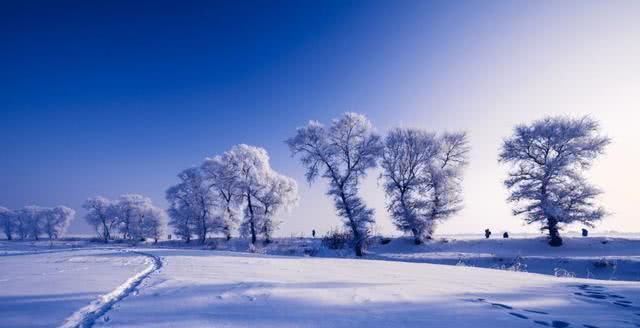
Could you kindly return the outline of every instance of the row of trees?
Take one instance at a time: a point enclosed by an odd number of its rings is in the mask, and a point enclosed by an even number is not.
[[[306,178],[310,183],[320,176],[328,180],[329,184],[328,194],[334,201],[338,216],[343,218],[346,229],[351,233],[356,254],[361,257],[374,221],[374,210],[367,207],[359,194],[359,184],[369,170],[381,165],[383,172],[384,188],[388,202],[388,210],[400,231],[412,234],[417,244],[431,237],[437,223],[450,217],[461,209],[461,190],[462,168],[467,164],[468,144],[465,133],[447,133],[439,135],[415,129],[394,129],[384,139],[376,133],[371,123],[365,116],[355,113],[345,113],[342,117],[333,120],[330,126],[326,127],[317,121],[311,121],[304,127],[297,129],[296,135],[286,141],[292,154],[299,157],[301,162],[306,168]]]
[[[64,233],[75,215],[75,211],[65,206],[58,206],[51,208],[36,206],[26,206],[22,208],[13,210],[4,207],[0,207],[0,224],[7,239],[11,240],[15,238],[23,240],[29,238],[37,240],[41,237],[45,236],[50,239],[56,239]]]
[[[121,238],[125,240],[138,241],[143,240],[148,238],[157,241],[165,231],[167,223],[167,216],[163,210],[154,206],[150,198],[137,194],[126,194],[115,200],[111,200],[101,196],[90,198],[84,202],[83,207],[87,212],[85,219],[95,230],[105,243],[114,238],[119,234]]]
[[[233,147],[223,154],[205,160],[200,166],[189,168],[178,174],[179,183],[166,191],[166,197],[170,206],[168,212],[171,219],[169,223],[177,235],[188,242],[195,236],[200,242],[204,242],[209,234],[224,234],[229,239],[233,230],[239,225],[240,236],[249,236],[254,245],[261,234],[268,243],[280,223],[273,218],[279,211],[288,209],[297,203],[298,195],[296,182],[291,178],[278,173],[271,168],[267,151],[262,148],[242,144]]]
[[[328,128],[316,121],[311,121],[304,127],[298,128],[295,135],[286,141],[292,154],[299,157],[306,170],[306,179],[311,183],[319,176],[329,181],[328,195],[333,199],[338,215],[344,219],[346,229],[351,233],[356,254],[361,256],[374,219],[374,211],[366,206],[358,193],[359,183],[370,169],[381,166],[388,211],[398,229],[413,235],[416,245],[431,237],[437,223],[449,218],[460,210],[462,205],[461,186],[463,169],[466,165],[469,151],[468,141],[465,133],[446,133],[438,135],[417,129],[392,129],[384,139],[376,133],[371,123],[364,115],[346,112],[342,117],[334,119]],[[588,117],[575,119],[564,117],[549,117],[529,124],[517,125],[512,136],[504,140],[499,156],[499,162],[509,165],[508,177],[504,183],[511,193],[507,201],[514,204],[513,215],[523,215],[527,224],[539,223],[543,231],[548,231],[550,246],[562,246],[559,230],[565,225],[578,222],[591,227],[606,215],[606,211],[595,203],[595,198],[602,192],[584,179],[583,173],[610,142],[609,138],[599,135],[599,123]]]
[[[374,210],[367,207],[359,193],[360,182],[372,168],[380,167],[388,211],[398,229],[413,236],[417,245],[431,237],[437,224],[457,213],[462,207],[462,172],[468,161],[469,148],[467,136],[462,132],[437,134],[417,129],[397,128],[390,131],[383,139],[364,115],[346,112],[327,127],[316,121],[311,121],[286,142],[293,156],[297,156],[306,169],[306,179],[310,184],[320,176],[329,182],[328,196],[332,197],[337,212],[351,236],[356,254],[361,257],[374,221]],[[590,118],[549,117],[535,122],[516,126],[513,135],[504,140],[499,155],[499,162],[509,166],[508,176],[504,183],[510,192],[508,201],[514,205],[513,214],[523,216],[527,224],[538,223],[543,231],[548,231],[550,244],[555,247],[563,244],[559,232],[565,225],[578,222],[590,227],[608,213],[594,201],[602,191],[588,183],[583,173],[604,150],[611,140],[600,135],[598,122]],[[177,235],[187,242],[195,238],[203,243],[209,235],[222,234],[229,238],[235,229],[255,243],[260,235],[268,243],[280,223],[275,218],[280,211],[289,209],[297,203],[298,195],[296,181],[271,169],[266,149],[241,144],[220,155],[208,158],[198,166],[186,169],[178,174],[179,183],[167,190],[169,224]],[[118,233],[126,240],[158,239],[167,227],[167,216],[163,210],[154,206],[149,198],[136,194],[126,194],[115,200],[99,197],[88,199],[83,206],[87,211],[86,219],[106,243]],[[16,211],[0,207],[0,222],[7,238],[38,238],[44,234],[53,239],[62,234],[75,214],[72,209],[62,206],[51,208],[28,206]]]

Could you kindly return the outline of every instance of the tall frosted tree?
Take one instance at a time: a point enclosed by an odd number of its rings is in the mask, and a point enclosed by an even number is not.
[[[25,206],[22,210],[22,214],[19,218],[23,221],[24,229],[26,229],[26,237],[32,238],[38,240],[43,231],[45,216],[46,218],[47,213],[46,209],[42,207],[34,205]]]
[[[50,240],[59,238],[61,236],[66,232],[66,230],[75,216],[75,210],[65,206],[60,205],[53,208],[46,209],[44,214],[43,231],[48,237]]]
[[[363,115],[355,113],[345,113],[342,117],[333,120],[331,126],[327,128],[316,121],[309,122],[307,126],[297,129],[296,135],[286,141],[292,154],[299,156],[301,163],[307,168],[306,177],[310,184],[319,176],[328,179],[330,188],[327,193],[334,201],[338,215],[344,219],[345,225],[352,235],[354,243],[354,249],[357,256],[362,256],[371,225],[374,221],[373,215],[374,211],[366,206],[358,193],[359,184],[369,169],[375,168],[383,148],[380,136],[376,134],[370,121]]]
[[[108,243],[112,236],[113,229],[117,228],[118,220],[118,213],[116,203],[102,196],[99,196],[87,199],[83,204],[83,208],[87,210],[85,217],[85,219],[89,225],[93,226],[97,234],[103,239],[104,243]]]
[[[264,235],[266,243],[269,243],[274,232],[278,227],[280,223],[274,219],[275,215],[280,211],[290,209],[297,204],[298,197],[297,184],[294,179],[272,171],[263,182],[263,187],[254,191],[254,196],[259,204],[257,208],[261,217],[259,231]]]
[[[164,230],[166,223],[165,214],[163,210],[154,206],[151,199],[139,194],[125,194],[120,197],[115,205],[117,209],[118,223],[121,232],[124,239],[138,241],[146,238],[150,238],[155,240],[159,239],[160,235]]]
[[[236,179],[244,214],[244,219],[241,229],[251,236],[252,244],[256,244],[258,234],[263,234],[268,242],[277,225],[272,216],[281,208],[286,208],[294,205],[297,198],[297,187],[294,180],[277,173],[271,168],[267,151],[263,148],[241,144],[235,146],[224,155],[229,162]]]
[[[178,176],[180,182],[176,185],[169,188],[166,192],[166,197],[170,206],[168,212],[170,219],[169,223],[174,229],[175,233],[187,242],[190,242],[191,238],[196,235],[201,243],[204,243],[208,234],[218,232],[222,230],[222,225],[216,211],[216,199],[206,182],[202,170],[198,167],[192,167],[181,172]]]
[[[114,203],[117,211],[118,223],[118,227],[123,239],[132,239],[137,234],[138,224],[143,213],[144,208],[151,205],[151,201],[149,198],[139,194],[124,194]]]
[[[541,230],[549,232],[549,245],[559,246],[563,243],[558,231],[565,225],[578,222],[590,227],[606,215],[604,208],[596,204],[595,199],[602,192],[589,183],[582,174],[584,170],[589,169],[596,158],[603,153],[610,141],[608,137],[600,135],[598,122],[588,117],[577,118],[559,117],[550,117],[530,123],[516,126],[513,135],[504,141],[499,157],[499,161],[510,165],[508,176],[504,183],[511,193],[507,200],[515,205],[513,211],[514,215],[523,215],[527,223],[541,223]]]
[[[468,140],[465,132],[459,132],[455,133],[445,133],[438,138],[438,144],[439,150],[435,160],[429,167],[429,193],[430,197],[426,203],[427,219],[429,223],[428,238],[430,238],[435,228],[438,223],[447,219],[459,212],[462,208],[462,186],[461,188],[463,168],[467,165],[469,149]]]
[[[200,166],[203,173],[210,192],[212,192],[217,195],[217,201],[218,207],[222,209],[221,218],[223,227],[223,231],[228,241],[231,237],[231,232],[240,220],[238,212],[241,204],[241,187],[237,172],[234,167],[234,163],[231,160],[231,153],[227,153],[209,158]]]
[[[438,143],[434,134],[414,129],[394,129],[385,137],[385,144],[381,164],[383,171],[384,187],[388,202],[387,208],[397,228],[404,232],[413,234],[414,239],[416,244],[421,244],[425,236],[431,228],[424,211],[429,190],[429,170],[434,162],[439,150]]]
[[[465,133],[446,133],[440,136],[415,129],[394,129],[387,135],[381,163],[383,170],[382,177],[384,181],[384,187],[388,202],[387,208],[391,215],[395,224],[401,231],[412,234],[416,244],[421,244],[425,238],[430,239],[437,223],[450,217],[460,210],[462,201],[461,190],[462,169],[465,165],[467,160],[468,147]]]

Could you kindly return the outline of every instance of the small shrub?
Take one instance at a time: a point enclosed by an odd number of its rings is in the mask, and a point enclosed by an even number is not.
[[[250,243],[248,248],[248,252],[252,253],[256,253],[257,251],[257,249],[254,244]]]
[[[351,234],[345,231],[338,229],[333,229],[327,233],[322,239],[322,244],[330,249],[342,249],[346,247],[350,241],[351,237]]]
[[[317,248],[313,247],[308,247],[303,249],[305,250],[303,251],[305,256],[309,256],[312,257],[317,255],[319,251]]]
[[[616,262],[612,260],[610,260],[606,258],[602,258],[598,260],[592,263],[595,268],[601,269],[606,268],[615,268],[616,266]]]
[[[566,278],[575,278],[575,273],[574,273],[562,268],[555,268],[554,271],[554,275],[555,277]]]
[[[212,250],[216,250],[218,247],[218,242],[214,239],[212,240],[208,240],[206,243],[206,249]]]

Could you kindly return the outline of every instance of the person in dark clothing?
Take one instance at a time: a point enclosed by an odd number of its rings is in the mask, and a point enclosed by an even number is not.
[[[509,236],[508,232],[504,232],[503,237],[504,238],[506,239],[510,237]]]
[[[485,238],[488,239],[490,238],[491,232],[489,229],[485,229]]]
[[[312,231],[312,237],[315,238],[316,234],[316,232],[314,228]]]
[[[588,235],[588,230],[584,228],[582,230],[582,235],[583,237],[587,237]]]

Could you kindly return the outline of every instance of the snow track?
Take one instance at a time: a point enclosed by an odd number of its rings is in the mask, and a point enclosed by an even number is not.
[[[146,257],[149,264],[145,269],[129,279],[124,283],[111,292],[102,296],[74,313],[64,321],[60,328],[92,327],[96,320],[101,317],[111,309],[113,305],[120,301],[132,293],[140,284],[140,283],[152,273],[158,270],[162,267],[162,262],[159,257],[151,254],[137,251],[128,251],[124,250],[123,252],[131,252]]]

